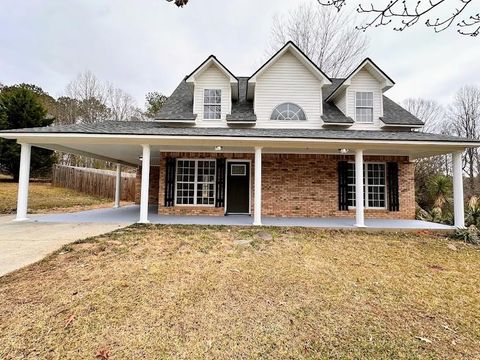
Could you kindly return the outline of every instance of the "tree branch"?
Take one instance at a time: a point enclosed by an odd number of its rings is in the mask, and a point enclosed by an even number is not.
[[[175,5],[179,7],[182,7],[188,3],[188,0],[165,0],[168,2],[174,2]]]
[[[390,0],[386,6],[375,6],[371,3],[367,6],[360,3],[356,9],[359,14],[372,14],[375,16],[363,25],[355,27],[359,30],[365,31],[369,28],[389,25],[395,19],[399,19],[400,24],[392,28],[396,31],[402,31],[409,27],[413,26],[423,17],[430,15],[433,10],[447,4],[448,0],[418,0],[414,6],[407,6],[407,0]],[[438,18],[434,20],[428,18],[424,24],[428,27],[432,27],[437,33],[449,28],[452,24],[473,0],[460,0],[462,6],[453,10],[452,15],[443,19]],[[477,36],[480,32],[480,13],[458,22],[457,30],[461,35]],[[334,6],[339,12],[346,4],[346,0],[317,0],[320,5],[327,6]]]
[[[467,35],[475,37],[479,35],[480,31],[480,14],[475,14],[477,15],[472,16],[467,20],[463,20],[459,23],[456,25],[460,28],[458,32],[463,35]],[[468,30],[463,30],[463,29],[467,29]]]

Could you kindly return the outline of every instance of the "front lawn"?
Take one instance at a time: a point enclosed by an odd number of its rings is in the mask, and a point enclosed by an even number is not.
[[[47,183],[35,183],[33,182],[29,184],[29,192],[28,213],[36,213],[62,211],[78,211],[92,208],[101,207],[114,204],[112,200],[89,196],[73,190],[58,187],[54,187]],[[10,214],[16,211],[17,194],[18,184],[13,182],[0,182],[0,214]]]
[[[94,359],[97,354],[112,359],[156,359],[169,358],[202,359],[292,358],[365,359],[415,358],[480,359],[480,248],[427,234],[380,234],[283,228],[171,226],[141,226],[137,225],[66,247],[41,262],[0,278],[0,359]]]

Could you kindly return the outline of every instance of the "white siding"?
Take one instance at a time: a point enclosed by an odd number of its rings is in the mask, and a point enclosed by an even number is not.
[[[197,126],[212,127],[226,126],[226,115],[231,113],[231,88],[229,80],[225,74],[219,69],[215,65],[211,65],[195,79],[194,90],[194,107],[193,112],[198,115],[196,120]],[[222,114],[220,120],[203,120],[204,108],[204,89],[221,89],[221,108]]]
[[[373,124],[355,123],[350,129],[371,128],[378,128],[382,125],[379,119],[383,114],[383,109],[382,90],[379,81],[372,76],[367,70],[361,70],[356,74],[355,74],[351,81],[351,85],[346,89],[346,114],[355,120],[355,113],[356,115],[355,104],[356,92],[373,92]]]
[[[256,81],[254,105],[255,113],[257,116],[257,122],[256,127],[271,128],[320,128],[324,122],[321,120],[322,108],[322,103],[321,82],[293,55],[289,52],[287,52],[266,70]],[[286,102],[294,103],[303,109],[307,117],[307,121],[274,121],[270,120],[272,112],[276,106]]]

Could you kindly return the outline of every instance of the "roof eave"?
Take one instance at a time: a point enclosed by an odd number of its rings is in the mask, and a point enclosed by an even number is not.
[[[203,73],[204,69],[211,65],[212,62],[214,64],[228,77],[231,84],[238,84],[238,78],[225,66],[213,55],[211,55],[203,62],[190,74],[184,79],[188,83],[194,83],[197,75]]]
[[[341,82],[338,86],[325,100],[327,102],[335,98],[340,92],[344,90],[351,85],[351,81],[354,76],[362,69],[366,66],[371,66],[377,73],[379,75],[383,78],[383,82],[381,82],[381,87],[383,92],[387,91],[395,85],[395,82],[379,67],[369,58],[366,58]]]
[[[193,139],[201,141],[209,139],[221,139],[227,141],[238,141],[243,142],[247,141],[258,142],[283,142],[287,143],[291,142],[300,143],[320,143],[324,144],[331,143],[335,144],[340,143],[344,143],[360,145],[360,144],[383,145],[391,143],[406,145],[420,144],[429,145],[436,145],[452,147],[462,147],[467,148],[480,147],[480,141],[461,141],[468,139],[448,140],[435,140],[413,139],[409,140],[403,139],[350,139],[328,138],[288,137],[231,136],[219,135],[160,135],[140,134],[118,133],[89,133],[67,132],[44,133],[34,132],[0,132],[0,137],[19,140],[26,139],[34,144],[34,138],[45,138],[49,139],[58,138],[82,138],[89,139],[93,138],[108,139],[136,139],[139,141],[151,141],[178,140]]]
[[[323,126],[326,127],[330,126],[341,127],[350,127],[354,124],[353,123],[335,122],[325,122],[324,120]]]
[[[385,122],[381,117],[380,120],[382,124],[381,128],[397,127],[414,128],[421,128],[425,125],[423,123],[421,124],[418,123],[416,124],[395,123],[391,123]]]

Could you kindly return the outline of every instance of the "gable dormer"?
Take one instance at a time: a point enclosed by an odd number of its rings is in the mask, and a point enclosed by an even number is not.
[[[329,79],[293,42],[288,42],[250,77],[236,77],[213,55],[208,58],[179,84],[160,111],[156,115],[155,119],[168,125],[173,123],[204,127],[218,127],[295,128],[314,129],[338,127],[352,130],[371,129],[408,130],[422,127],[423,123],[399,105],[382,94],[395,84],[388,76],[369,59],[364,60],[347,78],[337,79]]]
[[[232,101],[238,100],[238,80],[215,56],[211,55],[196,69],[185,79],[186,83],[193,89],[193,113],[196,114],[196,123],[199,125],[216,125],[225,123],[227,115],[231,113],[232,107]]]
[[[333,103],[345,116],[353,120],[353,127],[371,128],[384,126],[381,120],[384,115],[383,102],[383,93],[392,87],[394,83],[373,61],[367,58],[347,77],[340,82],[334,90],[324,101]]]
[[[248,79],[247,98],[254,101],[254,110],[257,120],[257,127],[284,127],[307,128],[322,127],[322,88],[331,84],[330,80],[293,42],[288,42]]]

